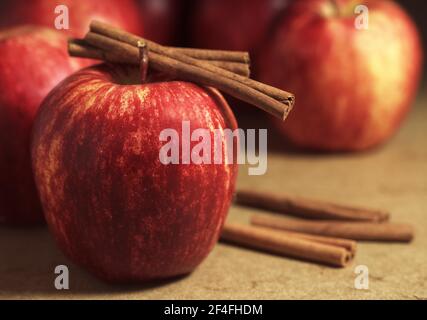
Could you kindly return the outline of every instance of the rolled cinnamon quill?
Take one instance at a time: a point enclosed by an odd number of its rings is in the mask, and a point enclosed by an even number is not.
[[[140,60],[135,58],[131,60],[122,59],[124,58],[120,55],[117,55],[113,52],[106,53],[102,50],[96,48],[87,44],[84,40],[76,39],[70,39],[68,43],[68,51],[71,56],[73,56],[94,59],[99,60],[103,60],[114,63],[132,63],[136,65],[140,65]],[[241,75],[246,77],[250,77],[250,68],[248,63],[236,62],[225,60],[208,60],[208,59],[204,61],[211,63],[211,64],[224,69]],[[201,54],[197,54],[203,52],[203,50],[192,49],[197,55],[204,56]],[[180,48],[172,48],[175,50],[180,50]],[[210,57],[210,55],[206,54],[205,57]],[[229,58],[226,54],[225,59]],[[217,55],[211,55],[212,56],[221,56]],[[205,50],[209,53],[211,51]]]
[[[291,219],[278,216],[263,214],[256,214],[251,217],[251,224],[275,229],[333,237],[338,237],[347,239],[367,241],[409,242],[413,239],[413,228],[409,225],[405,224],[387,223],[352,222],[328,221],[310,221],[298,219]]]
[[[169,49],[165,49],[161,47],[161,51],[169,54],[160,54],[153,50],[148,50],[148,57],[152,68],[175,78],[213,87],[232,96],[255,106],[279,118],[284,121],[291,110],[294,102],[294,96],[276,88],[261,83],[221,68],[214,65],[208,62],[195,59],[178,53],[180,60],[173,58],[177,53]],[[103,60],[110,61],[127,61],[133,63],[141,58],[137,47],[120,41],[98,33],[90,32],[83,38],[86,43],[98,49],[102,49]],[[68,48],[74,50],[73,45]],[[145,43],[142,40],[139,44]]]
[[[285,91],[259,82],[197,59],[189,55],[189,52],[183,53],[182,48],[178,50],[169,47],[165,47],[151,41],[139,37],[99,21],[92,21],[90,25],[90,32],[85,36],[85,40],[91,45],[96,47],[106,45],[107,39],[113,45],[109,48],[103,47],[103,49],[119,49],[124,51],[128,51],[120,42],[135,47],[141,41],[147,43],[149,50],[153,54],[149,61],[157,60],[157,62],[167,62],[167,66],[171,69],[174,65],[175,72],[181,77],[186,80],[195,81],[204,85],[213,86],[237,98],[254,105],[284,120],[293,107],[295,100],[294,95]],[[157,69],[163,69],[163,65],[160,63],[155,65]],[[191,49],[192,55],[202,52],[197,50]],[[184,70],[185,65],[192,67],[191,69]],[[161,61],[160,57],[167,58]],[[214,57],[209,56],[209,61]],[[110,40],[116,40],[115,44]],[[217,78],[220,78],[219,83]]]
[[[316,242],[330,245],[334,246],[341,247],[347,250],[354,256],[356,253],[357,247],[357,243],[353,240],[340,238],[332,237],[321,236],[303,233],[290,231],[280,230],[281,233],[291,236]],[[265,227],[264,228],[271,230],[271,228]]]
[[[236,192],[235,203],[241,205],[253,207],[291,215],[304,218],[315,219],[324,219],[358,221],[364,221],[381,222],[389,219],[389,213],[384,211],[364,208],[360,208],[352,207],[321,201],[291,196],[283,194],[278,195],[264,192],[260,192],[249,190],[240,190]]]
[[[352,261],[354,254],[342,247],[321,243],[298,237],[282,232],[254,226],[226,223],[221,234],[221,239],[224,241],[251,248],[272,253],[301,259],[330,265],[338,267],[345,267]]]

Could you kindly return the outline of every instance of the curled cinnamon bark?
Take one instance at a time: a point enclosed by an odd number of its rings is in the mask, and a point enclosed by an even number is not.
[[[303,218],[314,219],[360,221],[382,222],[389,220],[389,213],[385,211],[366,208],[353,207],[322,201],[287,195],[282,193],[278,194],[241,189],[236,192],[235,203],[240,205],[253,207],[290,215]]]
[[[344,267],[351,263],[354,254],[345,248],[339,246],[317,242],[315,241],[298,237],[282,232],[254,226],[226,223],[223,229],[221,236],[222,241],[228,242],[255,249],[272,253],[306,260],[330,265],[338,267]]]
[[[294,95],[279,89],[253,80],[217,66],[209,61],[200,60],[184,53],[202,56],[203,51],[191,49],[190,51],[180,48],[165,47],[101,22],[93,21],[90,27],[90,31],[84,39],[84,43],[96,48],[97,52],[90,52],[107,61],[119,61],[123,63],[139,63],[137,47],[139,41],[146,41],[150,63],[152,68],[180,79],[195,82],[207,86],[212,86],[234,97],[257,107],[285,121],[294,104]],[[218,51],[216,57],[227,59],[230,64],[235,62],[231,56],[237,55],[241,57],[242,53],[228,53],[224,51]],[[70,53],[82,53],[82,48],[76,48],[75,41],[70,43]],[[204,57],[208,59],[213,59],[213,51]],[[88,51],[82,54],[89,55]]]
[[[129,63],[138,65],[138,61],[125,61],[122,56],[117,56],[112,52],[106,52],[90,45],[83,40],[79,39],[70,39],[68,45],[68,51],[71,56],[107,61],[113,63]],[[250,77],[250,67],[248,63],[240,62],[245,60],[241,56],[238,60],[238,56],[234,59],[238,61],[228,60],[227,59],[231,58],[226,55],[217,54],[216,51],[207,50],[207,54],[202,54],[205,50],[191,49],[190,52],[195,51],[194,55],[198,56],[207,58],[202,60],[218,67],[238,74],[245,77]],[[209,60],[212,57],[217,59]],[[174,49],[180,50],[180,48],[176,48]],[[189,50],[185,50],[182,52],[186,52]]]
[[[225,71],[202,61],[193,58],[176,51],[170,48],[162,46],[149,40],[145,40],[150,50],[159,54],[164,55],[182,62],[194,65],[209,71],[216,73],[220,75],[242,83],[255,89],[281,102],[289,105],[293,104],[294,98],[292,94],[277,88],[241,76],[231,72]],[[134,46],[140,41],[144,39],[99,21],[92,21],[90,28],[91,32],[100,34],[119,41],[127,43]]]
[[[338,237],[347,239],[367,241],[405,242],[409,242],[413,239],[414,233],[413,228],[409,225],[405,224],[389,223],[350,222],[332,221],[313,221],[298,219],[292,219],[266,214],[256,214],[251,217],[251,224],[259,226],[268,227],[274,229],[298,232],[331,237]]]
[[[282,91],[283,97],[289,98],[285,101],[280,101],[265,93],[271,91],[271,87],[261,84],[266,92],[258,91],[260,84],[255,81],[232,73],[205,62],[188,57],[177,59],[173,58],[171,54],[162,54],[155,51],[151,48],[148,41],[148,54],[150,66],[154,69],[170,75],[176,78],[214,87],[228,94],[255,106],[283,120],[286,118],[293,105],[293,96]],[[126,61],[139,61],[139,52],[137,47],[101,34],[89,32],[84,39],[87,43],[103,51],[107,61],[110,57],[117,60]],[[239,77],[239,80],[232,79],[236,76]],[[183,60],[192,61],[188,63]],[[234,76],[227,76],[230,74]]]

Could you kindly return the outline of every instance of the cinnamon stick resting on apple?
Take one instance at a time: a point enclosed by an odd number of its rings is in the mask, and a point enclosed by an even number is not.
[[[92,21],[89,34],[83,39],[86,43],[102,51],[102,60],[119,59],[124,62],[133,63],[140,60],[138,46],[142,43],[146,43],[148,49],[149,65],[154,69],[168,74],[180,79],[195,82],[207,86],[212,86],[228,94],[255,106],[283,120],[287,117],[294,104],[294,95],[274,87],[261,83],[214,65],[207,61],[200,60],[183,53],[182,48],[176,49],[162,46],[150,41],[97,21]],[[200,49],[195,51],[200,55]],[[212,59],[212,52],[208,58]]]
[[[173,48],[173,49],[193,57],[200,57],[199,59],[221,68],[238,74],[246,77],[250,77],[250,67],[249,62],[244,62],[249,60],[246,53],[235,52],[231,51],[232,55],[228,55],[229,51],[203,50],[197,49]],[[130,63],[120,55],[114,55],[114,53],[106,54],[101,50],[88,44],[84,40],[70,39],[68,45],[68,51],[71,56],[107,61],[113,63]],[[140,65],[138,60],[131,62],[136,65]]]

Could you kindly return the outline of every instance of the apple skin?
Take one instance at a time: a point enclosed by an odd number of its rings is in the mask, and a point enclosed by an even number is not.
[[[143,34],[143,29],[140,15],[138,13],[138,8],[134,0],[30,0],[7,0],[0,3],[0,27],[11,26],[22,24],[29,24],[46,26],[51,28],[55,28],[55,20],[58,15],[54,10],[59,5],[64,5],[68,7],[69,11],[69,25],[70,29],[61,31],[66,33],[70,36],[79,37],[83,37],[88,30],[91,20],[96,19],[107,22],[131,32],[139,34]]]
[[[238,168],[237,164],[207,165],[186,164],[164,165],[159,161],[159,151],[164,142],[159,141],[160,132],[169,127],[181,133],[182,120],[191,120],[191,128],[225,128],[236,129],[237,125],[233,114],[220,94],[190,83],[178,81],[131,85],[138,82],[131,71],[117,66],[102,65],[82,70],[70,76],[53,90],[43,102],[34,125],[32,148],[33,167],[47,222],[60,247],[70,259],[100,278],[112,283],[131,283],[188,274],[206,257],[217,241],[231,202]]]
[[[288,0],[199,0],[195,2],[195,8],[193,14],[192,31],[193,29],[192,41],[194,46],[203,48],[233,50],[241,50],[254,52],[270,34],[270,30],[274,25],[274,20],[287,4]]]
[[[139,10],[141,14],[144,27],[144,35],[146,38],[164,45],[171,45],[176,42],[178,34],[176,32],[179,26],[179,21],[182,8],[182,0],[138,0]]]
[[[0,144],[0,223],[19,225],[36,223],[44,220],[33,179],[30,156],[30,138],[32,124],[41,101],[56,84],[88,62],[68,57],[66,46],[67,40],[65,35],[55,30],[34,26],[21,26],[0,31]]]
[[[285,125],[275,122],[281,134],[298,147],[327,151],[354,151],[367,149],[383,143],[395,133],[409,110],[417,91],[422,67],[423,55],[418,33],[412,21],[398,5],[391,1],[362,1],[369,9],[369,30],[357,30],[354,26],[355,15],[347,0],[338,2],[342,10],[350,10],[350,15],[342,17],[333,14],[325,17],[321,12],[331,12],[331,2],[324,0],[294,1],[287,9],[275,35],[265,47],[266,51],[258,59],[260,81],[291,91],[296,95],[296,105]]]

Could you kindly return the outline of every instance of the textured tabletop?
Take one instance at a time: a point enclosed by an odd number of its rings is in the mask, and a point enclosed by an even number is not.
[[[344,203],[382,208],[391,210],[393,221],[412,223],[416,228],[416,239],[410,244],[361,243],[354,264],[344,269],[338,269],[252,251],[220,243],[198,269],[189,276],[170,281],[142,286],[112,286],[102,283],[68,261],[57,249],[45,227],[21,229],[0,228],[0,298],[24,298],[163,299],[306,299],[314,298],[327,299],[358,299],[379,298],[427,299],[427,98],[419,99],[400,132],[385,147],[365,153],[354,155],[323,155],[273,151],[269,154],[267,175],[261,176],[248,176],[246,168],[241,167],[238,186],[270,191],[285,191],[290,194],[327,200],[338,200]],[[57,291],[54,287],[54,267],[65,263],[70,269],[70,291]],[[357,265],[366,265],[369,269],[369,290],[357,290],[354,286],[355,275],[354,270]],[[250,212],[246,209],[234,207],[230,210],[229,220],[247,222]]]

